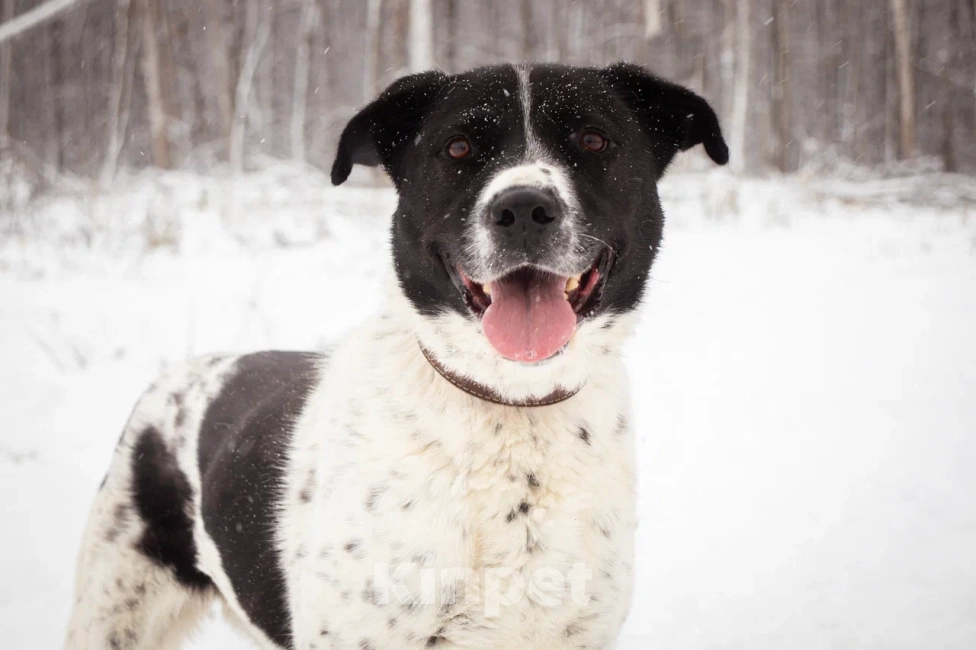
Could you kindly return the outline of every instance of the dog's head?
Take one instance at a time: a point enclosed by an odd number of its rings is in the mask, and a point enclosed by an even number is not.
[[[676,153],[701,143],[714,162],[725,164],[729,156],[716,115],[705,100],[687,89],[655,77],[636,65],[616,64],[603,69],[551,65],[482,67],[456,76],[430,71],[399,79],[352,119],[341,136],[332,173],[333,184],[345,182],[354,164],[383,165],[396,186],[400,201],[392,225],[394,260],[400,288],[418,316],[417,335],[448,366],[510,394],[545,391],[555,382],[566,385],[585,380],[587,354],[617,349],[627,316],[637,307],[662,236],[663,217],[656,185]]]

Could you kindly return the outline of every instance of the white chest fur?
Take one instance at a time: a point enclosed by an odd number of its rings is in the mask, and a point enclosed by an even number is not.
[[[632,437],[626,419],[626,385],[618,359],[607,358],[591,375],[586,386],[573,399],[548,407],[516,408],[491,404],[463,393],[436,374],[420,353],[413,334],[382,319],[340,345],[297,426],[282,521],[282,544],[297,648],[519,648],[609,648],[628,609],[632,568],[635,486]]]

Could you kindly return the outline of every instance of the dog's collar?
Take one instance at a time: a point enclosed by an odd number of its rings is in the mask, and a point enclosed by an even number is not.
[[[471,395],[495,404],[517,407],[532,407],[552,405],[562,402],[574,396],[581,390],[585,383],[573,389],[566,389],[559,387],[545,396],[513,400],[505,398],[495,390],[471,379],[460,375],[450,370],[437,360],[427,348],[418,342],[419,348],[428,362],[440,375],[457,388]]]

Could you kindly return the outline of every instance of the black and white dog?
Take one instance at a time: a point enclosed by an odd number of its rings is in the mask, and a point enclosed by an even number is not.
[[[385,309],[327,354],[272,352],[198,359],[168,373],[148,389],[131,416],[94,504],[79,558],[77,597],[67,636],[66,648],[177,648],[214,600],[264,648],[375,650],[422,648],[518,649],[611,648],[629,611],[634,566],[635,494],[634,443],[628,420],[628,389],[620,355],[662,236],[663,219],[656,183],[676,153],[701,143],[715,163],[729,158],[716,116],[704,99],[630,64],[597,69],[549,65],[485,67],[457,75],[430,72],[401,78],[351,120],[342,135],[331,176],[336,185],[346,180],[354,164],[382,165],[394,181],[400,199],[392,223],[394,277]]]

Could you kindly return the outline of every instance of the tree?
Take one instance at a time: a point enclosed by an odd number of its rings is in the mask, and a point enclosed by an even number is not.
[[[433,25],[431,0],[410,0],[409,39],[409,66],[411,72],[419,72],[431,69],[433,65]]]
[[[5,145],[9,137],[10,98],[12,83],[12,47],[10,43],[5,42],[0,45],[0,149]],[[0,22],[6,26],[14,17],[14,0],[0,0]]]
[[[4,15],[4,20],[0,27],[0,43],[3,43],[52,18],[59,13],[75,5],[89,0],[52,0],[36,7],[13,19],[13,0],[5,0],[5,6],[9,4],[9,15]]]
[[[117,0],[113,54],[112,59],[112,82],[108,110],[107,134],[102,168],[100,174],[100,181],[103,186],[108,185],[116,174],[124,129],[127,119],[123,119],[123,109],[127,113],[127,108],[123,104],[126,88],[131,86],[131,69],[129,63],[129,28],[131,4],[130,0]]]
[[[773,111],[773,120],[776,144],[774,158],[774,163],[779,170],[785,172],[795,170],[795,162],[792,126],[792,71],[789,32],[789,0],[773,0],[772,51],[775,75],[774,82],[771,87]]]
[[[366,26],[364,74],[363,79],[363,87],[364,101],[370,101],[378,91],[379,63],[379,53],[381,20],[383,5],[383,0],[367,0],[367,22]]]
[[[751,84],[750,75],[751,66],[750,59],[751,42],[750,33],[750,0],[738,0],[736,19],[736,60],[735,91],[730,129],[730,163],[733,169],[740,171],[744,170],[746,162],[745,139],[749,106],[749,88]]]
[[[163,95],[159,44],[157,38],[157,30],[158,0],[143,0],[142,9],[142,21],[143,77],[147,98],[153,160],[156,166],[163,169],[171,169],[171,160],[169,136],[169,119]]]
[[[305,121],[309,75],[309,62],[312,36],[317,22],[318,9],[314,0],[303,0],[299,28],[299,41],[296,49],[290,130],[290,144],[291,154],[294,159],[300,161],[305,161]]]
[[[913,65],[909,19],[907,13],[906,0],[890,0],[895,44],[899,116],[899,154],[902,159],[914,157],[916,128],[915,117],[915,95]]]
[[[662,15],[661,0],[644,0],[644,39],[650,39],[662,34],[661,13]]]
[[[246,6],[248,48],[238,77],[234,99],[234,111],[231,126],[228,158],[232,172],[238,174],[243,171],[243,161],[244,141],[249,104],[255,73],[270,34],[270,19],[264,3],[254,0]]]

